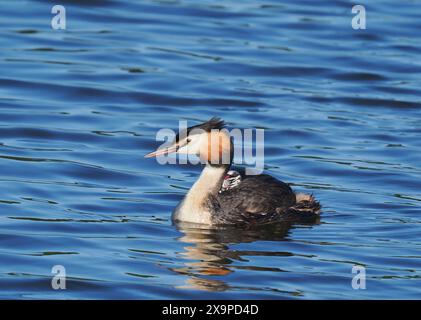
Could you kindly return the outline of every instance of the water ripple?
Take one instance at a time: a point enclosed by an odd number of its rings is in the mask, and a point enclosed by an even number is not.
[[[419,298],[421,208],[420,75],[420,24],[415,2],[402,0],[398,6],[387,0],[367,5],[369,16],[368,29],[356,31],[351,28],[351,4],[343,1],[319,2],[297,1],[228,1],[218,5],[211,1],[112,1],[68,1],[68,30],[52,30],[48,18],[51,11],[50,1],[36,0],[28,7],[23,0],[12,5],[0,4],[0,70],[0,184],[0,298],[73,299],[109,298],[120,299],[226,299],[290,299],[305,298],[362,299]],[[322,219],[309,224],[285,224],[239,232],[231,228],[214,229],[189,225],[171,225],[170,214],[199,174],[200,167],[164,165],[142,159],[144,154],[157,147],[155,132],[162,128],[177,128],[177,120],[186,120],[193,125],[212,116],[222,116],[230,127],[265,128],[265,171],[291,184],[297,191],[314,193],[323,205]],[[57,291],[50,288],[53,265],[66,266],[68,290]],[[367,290],[352,290],[353,265],[367,267]]]

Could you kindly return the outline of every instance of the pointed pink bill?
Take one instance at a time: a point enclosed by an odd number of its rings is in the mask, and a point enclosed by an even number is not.
[[[159,149],[153,152],[147,154],[143,157],[146,158],[157,157],[163,155],[168,155],[168,154],[176,152],[178,150],[178,146],[177,145],[175,146],[171,146],[173,147]]]

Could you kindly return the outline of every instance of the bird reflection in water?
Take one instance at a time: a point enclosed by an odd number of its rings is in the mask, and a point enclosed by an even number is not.
[[[273,251],[252,251],[236,250],[231,248],[232,245],[243,243],[249,243],[257,241],[288,241],[289,231],[295,227],[300,226],[306,226],[310,227],[320,223],[320,218],[318,217],[309,221],[302,222],[286,221],[274,224],[263,226],[242,228],[229,226],[212,227],[190,223],[180,222],[176,224],[178,230],[183,233],[177,240],[187,244],[184,248],[185,251],[179,253],[186,261],[183,267],[171,268],[171,270],[188,277],[185,284],[177,288],[192,289],[210,291],[225,291],[233,288],[222,278],[241,268],[235,265],[235,261],[248,261],[245,256],[289,256],[293,254],[287,252],[277,251],[282,248],[281,244]],[[253,266],[242,266],[241,269],[275,271],[280,271],[280,268],[268,268]]]

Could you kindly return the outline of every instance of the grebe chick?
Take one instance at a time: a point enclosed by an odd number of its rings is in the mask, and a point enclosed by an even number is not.
[[[185,134],[177,135],[173,142],[167,147],[145,155],[145,157],[155,157],[172,153],[197,155],[205,165],[201,174],[184,198],[175,209],[172,216],[173,221],[177,221],[215,225],[231,224],[244,225],[256,225],[288,220],[306,220],[318,217],[321,207],[312,195],[296,193],[291,189],[289,185],[265,174],[257,175],[241,175],[235,171],[230,171],[233,158],[233,145],[228,132],[224,129],[224,122],[218,118],[213,118],[202,124],[187,128]]]

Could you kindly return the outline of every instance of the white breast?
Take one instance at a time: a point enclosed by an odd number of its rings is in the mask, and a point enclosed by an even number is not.
[[[221,186],[225,172],[225,168],[221,167],[214,167],[206,165],[197,181],[196,181],[183,200],[177,206],[173,213],[173,220],[193,223],[212,224],[211,213],[206,205],[206,201],[208,201],[209,196],[217,194]]]
[[[202,204],[195,201],[187,195],[178,205],[174,211],[172,217],[173,221],[178,221],[194,223],[205,224],[211,224],[211,215],[209,211],[204,209]]]

